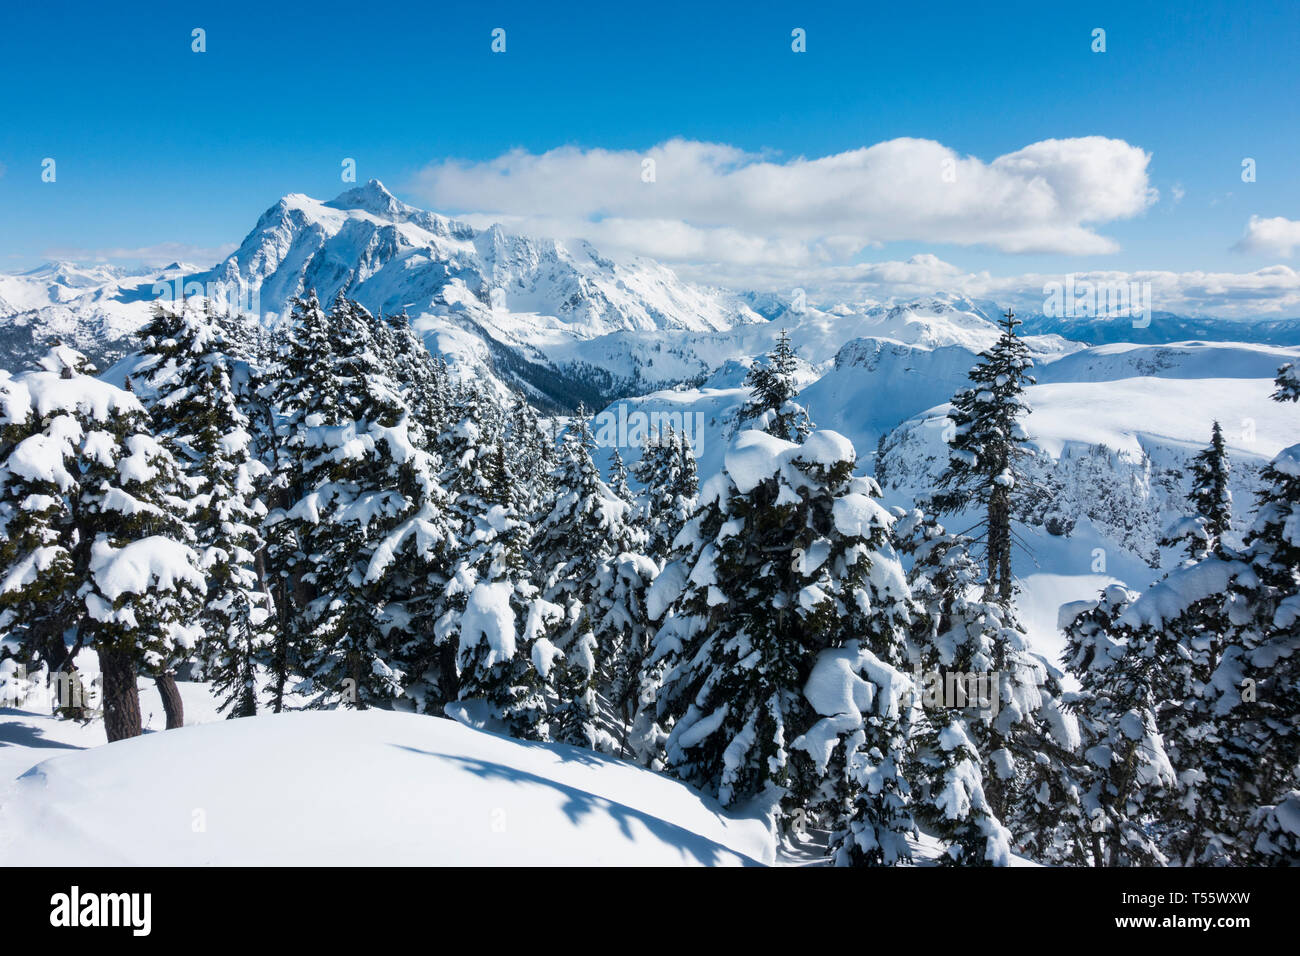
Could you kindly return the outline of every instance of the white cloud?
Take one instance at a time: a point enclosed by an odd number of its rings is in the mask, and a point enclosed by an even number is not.
[[[1300,244],[1300,221],[1290,220],[1283,217],[1264,218],[1252,215],[1247,225],[1245,235],[1232,247],[1241,252],[1274,255],[1288,258],[1292,255],[1294,248]]]
[[[1121,140],[1095,136],[1038,142],[988,162],[960,154],[933,140],[902,138],[819,158],[779,161],[727,145],[674,139],[643,152],[561,147],[538,155],[517,149],[484,162],[449,160],[433,163],[419,172],[413,190],[440,211],[454,212],[479,225],[494,221],[524,233],[586,239],[615,254],[643,254],[674,263],[801,267],[847,261],[863,249],[898,240],[986,246],[1010,253],[1098,254],[1117,251],[1118,243],[1096,231],[1097,226],[1139,215],[1158,198],[1147,177],[1150,154]],[[642,181],[645,160],[653,160],[654,182]]]
[[[238,248],[236,244],[231,243],[213,247],[199,246],[178,242],[163,242],[146,246],[131,248],[118,247],[93,249],[58,247],[45,250],[42,254],[45,259],[105,263],[112,262],[138,264],[148,267],[160,267],[176,262],[186,263],[206,268],[223,260]]]
[[[788,294],[793,288],[804,288],[818,305],[905,300],[942,292],[955,292],[977,299],[990,299],[1029,312],[1043,312],[1047,283],[1064,283],[1067,273],[1027,273],[999,276],[986,271],[970,272],[928,253],[900,261],[888,261],[806,270],[792,269],[765,285],[752,281],[759,277],[739,269],[728,269],[724,284],[737,288],[757,288]],[[1150,283],[1152,309],[1184,315],[1232,318],[1263,317],[1290,318],[1300,316],[1300,271],[1279,264],[1247,273],[1101,270],[1071,272],[1077,283]],[[713,279],[681,266],[678,271],[690,279]]]

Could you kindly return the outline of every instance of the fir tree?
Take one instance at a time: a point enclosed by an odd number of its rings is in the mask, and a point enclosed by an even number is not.
[[[993,764],[980,746],[989,740],[989,725],[996,715],[994,695],[1000,693],[994,662],[1004,656],[999,647],[1006,624],[1003,606],[976,597],[983,576],[970,551],[970,538],[948,532],[930,516],[916,510],[905,515],[897,529],[902,550],[913,558],[909,584],[915,609],[908,636],[921,711],[912,734],[913,768],[917,789],[916,814],[949,847],[941,862],[951,865],[1009,865],[1011,836],[996,815],[984,788]]]
[[[268,495],[268,514],[264,527],[267,567],[276,610],[275,639],[270,658],[270,707],[277,713],[284,707],[289,674],[301,670],[300,661],[311,631],[306,609],[314,590],[306,576],[309,570],[303,524],[289,517],[289,511],[308,491],[305,473],[312,425],[309,416],[318,415],[326,422],[326,412],[317,410],[332,392],[333,346],[329,320],[313,292],[305,297],[295,298],[284,331],[275,344],[275,354],[270,370],[270,380],[261,391],[266,410],[261,429],[272,474]]]
[[[985,547],[986,597],[994,597],[1009,607],[1014,589],[1011,562],[1012,535],[1011,522],[1018,496],[1024,493],[1025,476],[1021,461],[1027,453],[1020,420],[1029,410],[1023,399],[1024,387],[1035,382],[1029,372],[1034,364],[1016,330],[1022,324],[1009,309],[1000,325],[1000,337],[993,346],[981,354],[979,363],[968,373],[972,386],[954,395],[950,417],[955,426],[948,466],[938,480],[939,493],[932,500],[940,511],[957,512],[973,507],[981,508]]]
[[[1232,500],[1229,485],[1230,466],[1220,425],[1214,421],[1210,445],[1195,456],[1191,466],[1191,487],[1189,497],[1191,516],[1179,521],[1159,544],[1169,547],[1185,541],[1190,560],[1199,562],[1208,554],[1219,549],[1224,535],[1231,527]]]
[[[625,629],[595,629],[597,621],[607,623],[601,597],[613,604],[622,596],[611,589],[610,574],[621,555],[638,551],[644,542],[638,528],[631,522],[631,503],[615,494],[601,479],[593,458],[596,447],[587,416],[581,407],[564,435],[558,464],[551,474],[556,497],[538,526],[534,549],[535,566],[540,569],[544,598],[564,610],[563,624],[555,639],[565,658],[559,663],[556,687],[563,719],[557,723],[557,739],[568,743],[614,749],[614,738],[601,725],[596,689],[597,678],[622,669],[617,662],[631,636]]]
[[[1178,664],[1170,660],[1171,642],[1158,632],[1130,632],[1117,622],[1138,594],[1116,584],[1105,589],[1099,600],[1078,602],[1061,608],[1061,623],[1067,639],[1066,660],[1080,683],[1080,692],[1069,705],[1080,721],[1085,764],[1081,779],[1090,861],[1094,866],[1161,865],[1167,862],[1154,833],[1169,813],[1176,795],[1176,777],[1158,724],[1165,669]],[[1076,825],[1074,839],[1081,839]]]
[[[180,472],[166,445],[154,438],[146,411],[134,395],[91,377],[92,366],[76,351],[58,345],[44,357],[38,370],[0,379],[0,519],[6,524],[0,554],[0,597],[6,620],[31,654],[62,658],[57,666],[68,667],[82,647],[94,648],[100,659],[106,732],[110,742],[142,733],[136,677],[141,669],[156,675],[193,647],[200,633],[192,622],[205,585],[197,554],[189,545]],[[73,635],[73,647],[50,653],[67,631]]]
[[[561,637],[561,648],[579,632],[583,608],[592,601],[601,563],[634,547],[638,534],[630,519],[630,504],[613,493],[602,480],[594,461],[596,446],[585,411],[580,407],[564,435],[558,463],[551,475],[556,497],[538,525],[533,550],[547,600],[564,607],[571,631]]]
[[[1254,578],[1240,577],[1237,596],[1244,598],[1253,612],[1238,632],[1239,652],[1225,654],[1220,685],[1235,677],[1235,694],[1224,694],[1225,704],[1233,705],[1229,715],[1241,718],[1233,730],[1250,751],[1249,769],[1240,793],[1252,808],[1247,821],[1248,848],[1242,862],[1294,865],[1300,861],[1294,824],[1300,800],[1300,632],[1300,445],[1293,445],[1280,452],[1264,470],[1255,518],[1244,542]],[[1300,375],[1294,362],[1280,367],[1273,398],[1280,402],[1300,403]],[[1288,822],[1292,830],[1289,840],[1283,833]],[[1240,663],[1241,673],[1232,672]]]
[[[612,493],[620,500],[630,505],[633,497],[628,481],[629,473],[617,448],[612,448],[610,457],[609,472],[610,476],[608,485]]]
[[[1190,865],[1288,862],[1288,843],[1274,829],[1287,815],[1300,761],[1300,712],[1295,691],[1300,687],[1300,544],[1294,529],[1300,525],[1300,445],[1281,451],[1264,470],[1256,515],[1240,551],[1221,544],[1199,560],[1178,568],[1133,602],[1113,627],[1130,643],[1153,646],[1156,720],[1177,776],[1177,792],[1160,828],[1161,850],[1174,864]],[[1300,401],[1293,364],[1279,369],[1275,400]]]
[[[520,398],[515,403],[509,422],[509,437],[514,471],[523,499],[521,505],[525,513],[532,515],[544,508],[553,495],[553,479],[551,474],[556,462],[556,457],[552,439],[543,429],[534,411],[527,401]]]
[[[744,382],[752,390],[750,399],[740,412],[738,420],[741,428],[756,428],[788,441],[802,442],[814,428],[805,409],[793,400],[798,390],[796,378],[797,364],[787,332],[783,329],[773,350],[767,354],[767,364],[754,364]]]
[[[643,489],[639,497],[638,513],[647,537],[645,548],[647,554],[662,565],[672,552],[674,540],[694,511],[698,494],[698,481],[695,458],[689,442],[683,436],[679,438],[670,427],[662,431],[651,432],[643,447],[641,457],[634,467],[633,474]]]
[[[186,309],[176,313],[160,308],[145,330],[141,361],[152,398],[151,407],[157,429],[175,445],[188,485],[190,518],[208,584],[202,620],[205,636],[197,655],[231,717],[256,713],[256,668],[265,658],[273,637],[269,599],[255,568],[255,556],[264,545],[258,528],[267,511],[258,494],[270,472],[252,453],[251,425],[236,395],[234,348],[223,323],[209,312]]]
[[[489,449],[467,446],[460,466],[479,475],[464,478],[460,508],[473,499],[484,505],[463,536],[464,550],[457,556],[446,594],[449,604],[437,626],[440,641],[456,640],[456,664],[459,675],[458,698],[463,704],[485,704],[487,721],[518,737],[535,740],[549,739],[548,700],[553,664],[560,653],[547,634],[563,617],[563,608],[545,600],[527,572],[530,532],[527,523],[519,516],[515,502],[518,496],[501,443]],[[477,430],[467,421],[455,428],[461,440],[468,440]]]
[[[422,555],[439,562],[438,545],[447,535],[432,520],[442,514],[442,494],[436,480],[438,461],[415,442],[422,432],[379,353],[389,333],[382,322],[340,294],[326,321],[308,299],[298,315],[301,324],[289,341],[288,364],[297,371],[286,383],[280,406],[286,447],[297,460],[292,477],[301,494],[279,519],[287,525],[282,534],[297,547],[287,553],[290,577],[298,581],[296,663],[310,680],[314,706],[391,706],[403,691],[403,635],[394,626],[393,611],[399,610],[407,592],[384,573],[398,566],[391,560],[412,519],[422,519]],[[304,345],[319,343],[323,329],[328,329],[329,349],[322,357],[301,354]]]
[[[673,609],[657,637],[653,659],[667,664],[657,703],[662,721],[673,726],[666,747],[670,771],[731,805],[761,796],[788,827],[803,813],[819,816],[846,836],[838,843],[846,861],[893,862],[905,856],[906,786],[901,777],[899,698],[907,680],[895,668],[903,660],[901,624],[906,618],[906,585],[888,543],[888,515],[872,500],[873,482],[851,477],[855,461],[851,443],[833,432],[816,432],[800,447],[757,431],[740,434],[727,455],[725,470],[702,491],[700,508],[683,532],[684,550],[651,589],[655,602],[672,601]],[[809,680],[818,666],[820,674],[847,673],[853,681]]]

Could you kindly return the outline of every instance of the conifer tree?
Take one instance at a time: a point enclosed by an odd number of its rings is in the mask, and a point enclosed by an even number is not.
[[[673,727],[665,747],[671,772],[732,805],[760,796],[788,828],[806,812],[845,834],[837,845],[846,862],[895,862],[905,856],[906,785],[901,776],[900,697],[907,680],[899,671],[907,600],[905,580],[888,543],[889,516],[872,500],[873,482],[852,477],[855,458],[850,442],[833,432],[816,432],[801,446],[759,432],[746,430],[731,445],[723,471],[701,493],[701,506],[682,534],[685,549],[652,587],[652,601],[674,605],[657,637],[653,659],[667,664],[657,704],[662,722]]]
[[[629,473],[617,447],[611,450],[609,470],[610,477],[608,485],[612,493],[620,500],[629,505],[632,503],[633,497],[628,481]]]
[[[1187,865],[1295,862],[1288,841],[1277,832],[1290,810],[1300,762],[1300,710],[1295,689],[1300,686],[1300,545],[1300,445],[1283,449],[1264,470],[1256,514],[1240,551],[1220,545],[1201,559],[1177,569],[1138,598],[1118,619],[1114,628],[1131,643],[1169,649],[1155,652],[1156,720],[1177,776],[1177,798],[1163,816],[1160,849],[1174,864]],[[1294,364],[1280,368],[1273,398],[1283,402],[1300,400]]]
[[[60,648],[63,668],[85,646],[99,655],[106,732],[110,742],[142,733],[136,678],[141,669],[156,675],[175,657],[192,649],[201,631],[191,623],[205,587],[197,553],[189,546],[180,472],[166,445],[151,435],[149,418],[136,396],[92,377],[93,368],[79,352],[57,345],[41,360],[39,369],[0,379],[0,520],[6,525],[0,552],[0,599],[5,616],[31,654],[47,654],[70,633],[74,639],[71,650]]]
[[[1009,865],[1012,836],[996,815],[985,791],[985,779],[993,768],[981,745],[989,742],[989,724],[995,719],[1000,689],[995,668],[1006,622],[1003,606],[975,596],[983,577],[965,536],[950,534],[932,517],[915,510],[905,515],[897,528],[901,550],[914,559],[908,581],[915,609],[909,632],[910,654],[917,684],[916,695],[921,708],[911,737],[917,816],[949,846],[941,862],[951,865]]]
[[[562,650],[579,633],[583,609],[591,602],[602,563],[634,547],[638,535],[630,519],[630,504],[613,493],[601,478],[594,461],[596,446],[585,411],[581,406],[564,434],[557,465],[551,474],[556,496],[537,528],[533,551],[546,599],[565,608],[570,631],[559,639]]]
[[[624,548],[620,553],[603,560],[598,571],[594,592],[588,610],[598,645],[597,692],[609,712],[608,724],[615,741],[617,754],[649,763],[657,756],[653,742],[633,738],[633,726],[642,707],[643,670],[655,629],[647,607],[648,590],[662,565],[648,554],[649,535],[644,523],[644,513],[637,505],[627,481],[628,476],[618,449],[611,451],[609,491],[623,504],[626,517],[625,531],[618,535]]]
[[[301,672],[301,661],[311,630],[306,609],[315,592],[307,576],[309,569],[303,523],[290,518],[289,511],[308,491],[305,471],[314,415],[327,422],[326,403],[332,401],[334,357],[330,321],[313,292],[293,300],[291,314],[275,346],[275,355],[270,372],[271,380],[262,390],[267,415],[262,427],[272,478],[268,490],[268,514],[264,527],[267,567],[276,610],[275,640],[270,654],[270,706],[275,713],[283,709],[290,673]]]
[[[621,599],[630,597],[615,578],[621,556],[638,552],[645,542],[632,520],[630,502],[614,493],[601,479],[594,461],[596,446],[585,411],[581,406],[565,433],[552,479],[556,497],[538,526],[533,552],[546,600],[564,609],[564,619],[555,641],[565,656],[557,665],[556,691],[559,697],[556,739],[579,745],[615,749],[615,739],[602,721],[596,686],[600,682],[607,694],[614,690],[603,679],[622,669],[619,660],[627,651],[626,643],[635,638],[617,617],[607,617]]]
[[[1177,793],[1163,811],[1160,851],[1173,865],[1229,864],[1240,852],[1239,841],[1247,808],[1240,796],[1241,784],[1253,776],[1250,742],[1241,733],[1240,713],[1224,720],[1240,690],[1215,677],[1228,659],[1240,663],[1241,652],[1221,592],[1232,589],[1232,577],[1247,567],[1212,554],[1202,561],[1177,569],[1134,601],[1111,627],[1111,634],[1156,657],[1151,669],[1156,725],[1177,777]]]
[[[805,409],[793,400],[798,390],[796,378],[797,364],[787,331],[783,329],[765,364],[754,364],[744,382],[752,390],[750,399],[740,412],[738,420],[741,428],[755,428],[792,442],[802,442],[814,427]]]
[[[391,593],[385,572],[398,566],[391,559],[409,521],[440,514],[441,491],[436,482],[437,460],[415,442],[421,431],[379,352],[389,335],[386,325],[340,294],[326,320],[309,300],[302,304],[289,346],[291,371],[280,404],[287,450],[299,459],[293,477],[301,495],[282,515],[296,550],[289,552],[290,574],[303,590],[297,602],[297,663],[311,683],[312,706],[391,706],[401,693],[407,676],[402,669],[404,638],[390,614],[405,595]],[[302,355],[302,346],[319,343],[325,330],[330,344],[324,355]],[[444,539],[443,529],[424,520],[425,543]]]
[[[509,436],[513,469],[523,497],[521,505],[525,513],[532,515],[542,510],[553,496],[552,471],[556,462],[555,451],[551,437],[545,433],[535,412],[526,400],[520,398],[515,401],[509,424]]]
[[[1018,497],[1025,491],[1025,476],[1021,461],[1027,455],[1026,438],[1020,420],[1029,410],[1023,399],[1024,387],[1034,383],[1028,349],[1015,330],[1022,324],[1009,309],[1000,324],[1000,338],[991,348],[981,353],[979,362],[969,371],[971,386],[955,394],[949,416],[955,426],[948,465],[938,480],[939,493],[933,497],[934,506],[944,512],[958,512],[977,506],[983,513],[982,526],[985,546],[986,597],[994,597],[1009,607],[1014,589],[1011,565],[1012,532],[1011,523]]]
[[[1117,584],[1105,588],[1099,600],[1078,602],[1062,607],[1060,618],[1067,639],[1066,658],[1071,671],[1079,677],[1080,691],[1070,706],[1079,717],[1085,761],[1081,779],[1090,861],[1095,866],[1162,865],[1167,861],[1154,834],[1171,813],[1176,794],[1176,777],[1158,724],[1166,669],[1178,663],[1169,659],[1173,644],[1158,632],[1127,630],[1117,622],[1138,595]]]
[[[236,395],[234,345],[226,333],[225,323],[210,312],[187,308],[175,312],[159,308],[142,333],[141,365],[152,396],[151,407],[156,428],[177,448],[178,460],[187,479],[190,520],[208,584],[202,620],[205,636],[197,652],[206,676],[223,699],[221,707],[233,717],[256,713],[256,671],[272,643],[270,599],[255,568],[256,554],[264,545],[258,528],[267,513],[259,492],[270,472],[253,454],[251,424]]]
[[[1227,685],[1230,677],[1237,677],[1233,694],[1224,693],[1224,704],[1232,704],[1228,719],[1241,718],[1234,730],[1251,754],[1243,795],[1251,807],[1242,862],[1295,865],[1300,860],[1295,829],[1300,798],[1300,672],[1300,444],[1282,450],[1263,471],[1255,518],[1244,542],[1253,576],[1237,578],[1238,595],[1248,601],[1253,613],[1238,632],[1239,651],[1225,655],[1218,684]],[[1273,397],[1278,402],[1300,403],[1300,375],[1294,362],[1280,367]],[[1231,673],[1240,661],[1243,673]]]
[[[640,458],[633,467],[633,475],[643,488],[638,498],[638,511],[647,535],[646,553],[662,564],[666,561],[672,549],[673,541],[689,516],[689,506],[698,490],[693,488],[691,497],[683,502],[675,501],[674,488],[680,481],[680,458],[671,428],[663,431],[652,431],[645,440]]]
[[[454,429],[464,450],[459,467],[471,473],[461,481],[459,507],[468,511],[471,502],[483,505],[462,537],[464,548],[455,559],[452,578],[446,590],[448,606],[438,624],[438,638],[443,641],[455,640],[459,701],[467,705],[483,705],[482,719],[520,739],[549,740],[548,701],[553,665],[560,653],[547,633],[562,621],[563,609],[544,599],[527,570],[531,531],[517,511],[518,492],[501,441],[487,449],[477,445],[477,426],[464,420]]]
[[[1229,481],[1230,466],[1219,421],[1214,421],[1210,445],[1195,456],[1191,466],[1191,486],[1189,499],[1192,515],[1178,522],[1160,543],[1167,547],[1185,541],[1190,560],[1198,561],[1219,548],[1224,534],[1230,530],[1232,503]]]

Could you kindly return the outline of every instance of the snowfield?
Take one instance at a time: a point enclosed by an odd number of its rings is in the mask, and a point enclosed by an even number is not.
[[[774,862],[773,844],[763,821],[728,814],[681,783],[636,766],[568,746],[525,743],[469,728],[447,719],[375,710],[289,713],[200,724],[52,757],[0,787],[0,860],[9,865],[581,865],[601,866],[750,865]],[[16,746],[15,726],[27,726],[30,744],[33,714],[20,723],[10,709],[0,713],[0,755]]]

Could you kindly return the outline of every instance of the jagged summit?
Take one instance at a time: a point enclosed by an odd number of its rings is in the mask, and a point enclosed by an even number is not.
[[[405,206],[377,179],[370,179],[365,184],[345,191],[325,205],[341,209],[360,209],[380,215],[396,217]]]

